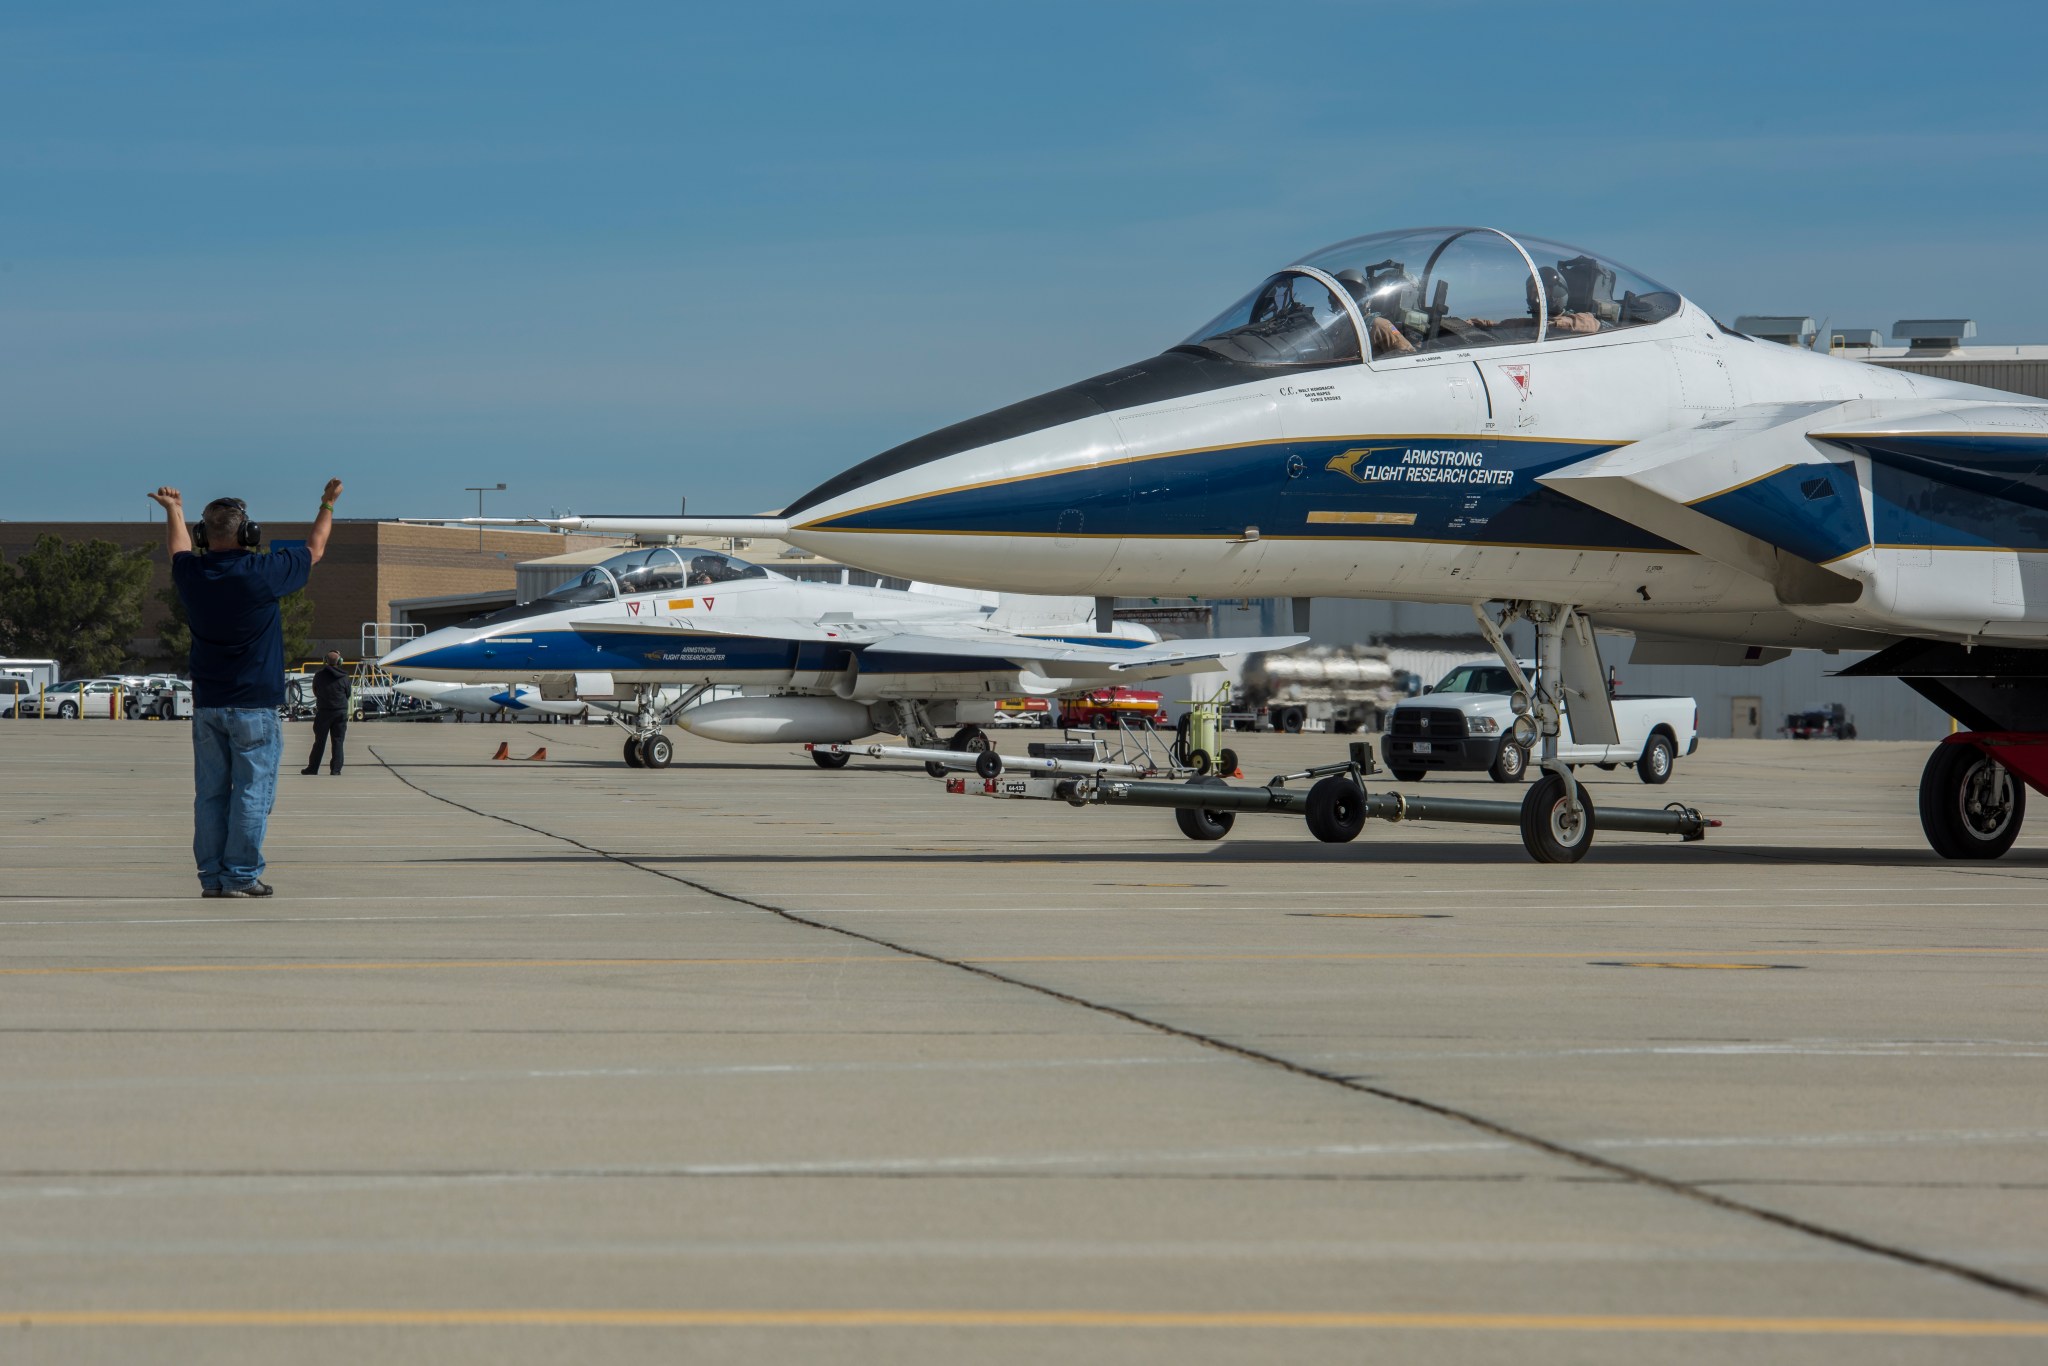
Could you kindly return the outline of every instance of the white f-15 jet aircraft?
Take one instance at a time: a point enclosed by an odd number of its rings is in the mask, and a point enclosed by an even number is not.
[[[1969,728],[1935,750],[1922,777],[1919,808],[1929,843],[1948,858],[1998,857],[2019,832],[2027,787],[2048,781],[2048,403],[1768,344],[1731,332],[1678,293],[1605,258],[1553,242],[1467,227],[1411,230],[1345,240],[1280,270],[1163,354],[925,435],[844,471],[768,519],[556,519],[558,527],[770,535],[881,572],[969,586],[1090,595],[1160,593],[1359,596],[1490,605],[1537,624],[1540,672],[1523,684],[1548,775],[1529,795],[1553,858],[1576,859],[1593,836],[1585,802],[1554,750],[1561,709],[1581,738],[1610,729],[1590,623],[1636,632],[1639,661],[1763,663],[1797,647],[1879,652],[1846,672],[1901,678]]]
[[[540,701],[586,702],[631,728],[624,755],[628,765],[661,768],[671,763],[674,747],[661,728],[670,722],[705,738],[741,743],[842,743],[883,731],[936,747],[940,727],[956,728],[947,745],[960,752],[987,747],[977,721],[992,719],[996,699],[1021,693],[1044,695],[1211,670],[1222,657],[1298,646],[1303,636],[1161,642],[1148,628],[1127,623],[1102,634],[1090,633],[1087,602],[1029,599],[987,607],[952,597],[897,590],[796,582],[725,553],[655,545],[623,552],[541,598],[409,641],[383,658],[382,667],[404,678],[537,689]],[[845,755],[812,752],[820,767],[844,767]],[[710,696],[713,690],[746,689],[747,696]]]

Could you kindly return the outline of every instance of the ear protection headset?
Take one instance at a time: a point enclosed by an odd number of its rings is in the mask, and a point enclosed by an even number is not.
[[[261,542],[261,527],[248,517],[246,505],[240,498],[227,497],[215,500],[207,505],[207,512],[215,507],[226,506],[232,507],[243,515],[237,534],[237,544],[242,549],[255,550]],[[202,552],[209,549],[205,529],[204,516],[192,527],[192,535],[195,548]]]

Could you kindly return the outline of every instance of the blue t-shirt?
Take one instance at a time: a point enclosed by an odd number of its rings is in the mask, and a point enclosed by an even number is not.
[[[266,708],[284,704],[285,684],[280,599],[307,585],[312,559],[306,546],[294,546],[259,555],[240,548],[174,555],[171,575],[185,609],[192,636],[190,662],[195,708]]]

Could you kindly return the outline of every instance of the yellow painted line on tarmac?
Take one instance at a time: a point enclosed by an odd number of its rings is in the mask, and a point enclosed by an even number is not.
[[[27,1328],[349,1328],[361,1327],[802,1328],[1274,1329],[1988,1338],[2048,1338],[2048,1320],[1671,1315],[1609,1315],[1288,1311],[924,1310],[912,1309],[710,1310],[533,1309],[181,1310],[0,1310],[0,1322]]]
[[[0,976],[119,975],[206,973],[418,971],[448,969],[715,967],[805,965],[885,965],[930,964],[935,960],[913,955],[875,953],[856,956],[789,956],[741,958],[618,958],[407,960],[348,962],[216,963],[18,967],[0,968]],[[1192,954],[1150,953],[1058,955],[1046,954],[961,956],[956,962],[973,965],[1130,963],[1175,964],[1278,962],[1593,961],[1599,951],[1481,952],[1415,950],[1375,952],[1291,952]],[[1805,949],[1788,952],[1787,957],[1873,956],[1983,956],[2048,954],[2048,947],[1912,948],[1908,949]],[[1726,950],[1667,951],[1667,960],[1721,952]]]

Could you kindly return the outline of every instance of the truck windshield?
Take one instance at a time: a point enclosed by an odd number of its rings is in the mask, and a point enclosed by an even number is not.
[[[1504,666],[1465,665],[1452,669],[1433,690],[1437,693],[1494,694],[1511,694],[1515,689],[1513,678]]]

